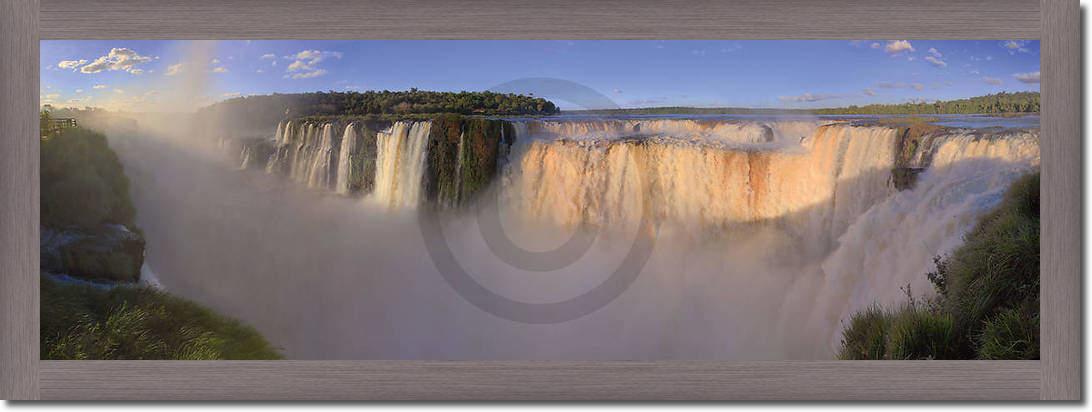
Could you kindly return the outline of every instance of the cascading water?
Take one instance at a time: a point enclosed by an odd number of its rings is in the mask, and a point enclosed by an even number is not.
[[[620,233],[636,225],[647,203],[650,216],[661,224],[656,250],[633,290],[587,319],[534,330],[483,320],[480,327],[527,350],[458,340],[464,329],[449,325],[478,322],[480,313],[464,311],[465,302],[443,300],[451,291],[441,287],[425,295],[441,309],[418,315],[415,291],[383,289],[370,299],[387,314],[403,310],[424,332],[384,329],[392,341],[375,341],[363,352],[376,357],[599,359],[597,352],[629,359],[700,358],[831,358],[843,323],[850,314],[873,303],[902,304],[906,285],[918,296],[932,292],[924,273],[933,269],[933,257],[954,249],[978,217],[994,206],[1014,179],[1039,167],[1037,130],[941,130],[908,145],[904,129],[844,122],[662,119],[546,120],[511,120],[515,144],[499,146],[493,187],[499,191],[503,216],[565,233],[589,222]],[[424,186],[438,171],[462,180],[464,162],[483,152],[464,129],[448,139],[428,121],[396,122],[365,139],[364,125],[286,121],[278,125],[266,169],[315,188],[351,195],[361,193],[351,186],[354,176],[366,176],[366,200],[389,210],[411,209],[426,201]],[[499,289],[523,298],[605,269],[576,268],[543,278],[513,277],[510,267],[480,263],[479,272]],[[366,264],[381,273],[434,273],[389,256],[418,255],[420,244],[410,243],[386,250],[378,245]],[[593,341],[649,343],[602,352],[542,336],[585,336],[607,331]],[[475,245],[481,234],[455,226],[447,229],[453,245]],[[432,167],[431,146],[453,151],[454,168]],[[896,186],[894,172],[901,167],[916,170],[916,185]],[[533,242],[540,232],[522,230],[516,223],[513,239]],[[489,262],[488,250],[467,246],[473,259]],[[341,262],[341,255],[331,254],[307,262]],[[348,343],[337,352],[350,357],[360,349]],[[384,327],[387,318],[360,326],[366,330]],[[405,308],[385,296],[408,296]],[[358,173],[367,161],[375,173]],[[606,260],[599,248],[589,260]],[[313,358],[327,352],[300,350]],[[335,250],[341,243],[329,243],[322,250]],[[251,149],[247,162],[260,162]],[[347,315],[346,322],[356,325],[357,317]],[[535,344],[550,341],[550,350]]]
[[[356,146],[360,138],[355,124],[351,123],[346,125],[341,141],[341,145],[339,149],[339,155],[336,167],[336,183],[335,190],[338,194],[347,195],[350,193],[350,170],[352,163],[352,154],[356,152]]]
[[[428,147],[428,139],[431,123],[427,122],[412,122],[400,121],[392,125],[390,129],[377,133],[377,149],[375,183],[371,199],[377,203],[390,208],[412,208],[417,206],[421,198],[426,156]]]

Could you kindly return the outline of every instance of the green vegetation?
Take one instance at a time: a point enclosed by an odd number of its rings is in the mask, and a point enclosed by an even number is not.
[[[122,359],[133,360],[156,359],[180,360],[247,359],[281,359],[279,353],[255,331],[237,321],[222,317],[195,303],[146,288],[121,286],[106,290],[86,285],[61,283],[41,277],[41,359]]]
[[[571,111],[566,113],[604,115],[653,115],[676,114],[703,115],[800,115],[817,114],[821,115],[884,114],[890,115],[895,114],[905,115],[910,114],[994,114],[1009,115],[1031,113],[1038,113],[1040,109],[1040,94],[1036,92],[1020,92],[1012,93],[1003,92],[996,94],[957,100],[926,103],[885,104],[817,109],[783,109],[761,108],[718,107],[708,108],[686,107],[660,107]]]
[[[515,134],[510,123],[497,120],[464,117],[457,115],[445,115],[433,119],[430,131],[427,167],[430,178],[426,184],[425,191],[428,198],[444,205],[453,206],[464,205],[489,185],[497,171],[498,159],[502,149],[506,149],[512,144]]]
[[[1005,198],[997,208],[981,218],[976,226],[965,238],[965,243],[950,255],[936,258],[937,271],[926,274],[938,293],[937,297],[928,301],[911,301],[894,311],[875,306],[854,314],[843,333],[842,346],[838,356],[842,359],[1039,359],[1039,238],[1039,173],[1034,173],[1019,179],[1008,191]]]
[[[77,278],[123,282],[109,289],[78,283],[59,283],[44,275],[41,279],[41,355],[43,359],[276,359],[281,356],[254,330],[235,321],[220,316],[192,302],[149,289],[131,286],[139,278],[144,252],[144,239],[133,223],[135,211],[128,193],[129,184],[119,161],[102,134],[79,128],[47,130],[41,139],[41,219],[44,240],[47,233],[51,236],[41,247],[41,265],[43,272],[63,273]],[[43,112],[40,117],[44,125],[50,121],[50,114]]]
[[[1024,92],[1010,93],[1002,92],[996,94],[957,100],[928,103],[914,103],[879,105],[855,106],[813,110],[817,114],[989,114],[1012,113],[1038,113],[1040,109],[1040,94],[1036,92]]]
[[[91,229],[106,223],[124,224],[131,227],[135,212],[128,193],[129,182],[116,155],[109,147],[105,137],[101,134],[82,128],[63,129],[54,136],[44,136],[41,141],[41,221],[46,227]],[[43,122],[48,115],[42,114]]]
[[[494,116],[509,115],[549,115],[559,113],[558,108],[550,101],[537,97],[489,92],[436,92],[411,89],[407,91],[321,92],[238,97],[214,104],[199,111],[200,116],[215,118],[234,126],[246,128],[265,127],[285,118],[302,118],[310,116],[374,116],[388,119],[419,115],[453,114]]]

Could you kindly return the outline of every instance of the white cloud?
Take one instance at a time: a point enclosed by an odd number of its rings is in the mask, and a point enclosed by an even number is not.
[[[943,56],[943,54],[939,52],[936,48],[930,48],[928,51],[928,53],[935,57],[940,58],[944,57]]]
[[[1008,49],[1010,54],[1023,53],[1028,53],[1031,51],[1026,47],[1029,41],[1021,40],[1009,40],[1002,43],[1002,47]]]
[[[75,93],[80,94],[78,93],[83,93],[84,90],[82,89],[77,89],[76,88]]]
[[[142,69],[133,69],[128,72],[134,75],[140,75],[144,73],[144,70]]]
[[[869,46],[873,49],[879,49],[883,46],[881,44],[877,42],[874,42]]]
[[[867,96],[875,96],[876,94],[876,93],[873,89],[865,88],[867,89],[863,89],[863,94]]]
[[[799,103],[804,102],[814,102],[818,101],[842,98],[844,96],[829,94],[819,94],[806,93],[796,96],[780,96],[779,99],[784,102],[795,102]]]
[[[275,54],[269,53],[265,54],[263,54],[260,58],[260,59],[265,60],[270,59],[274,59],[276,58]]]
[[[875,86],[882,89],[906,89],[910,88],[921,91],[926,87],[920,83],[891,82],[878,82]]]
[[[911,52],[915,51],[915,50],[910,42],[906,40],[892,40],[887,43],[885,47],[885,52],[892,54],[896,54],[904,52]]]
[[[982,79],[985,83],[996,86],[999,86],[1003,84],[1003,81],[1000,79],[987,76],[984,76]]]
[[[285,76],[286,78],[297,79],[304,79],[318,77],[326,74],[327,70],[316,67],[321,63],[331,57],[340,59],[343,53],[339,52],[312,50],[305,50],[297,53],[295,55],[285,56],[285,59],[294,61],[285,69],[290,74]]]
[[[328,72],[324,69],[316,69],[311,71],[305,72],[295,73],[290,75],[286,75],[285,78],[298,79],[305,79],[319,77],[324,75]]]
[[[101,84],[97,84],[93,86],[93,89],[104,89],[108,87],[109,86]]]
[[[930,55],[931,56],[925,56],[924,59],[925,60],[936,67],[943,68],[947,67],[947,63],[944,61],[934,56]]]
[[[169,65],[167,68],[165,74],[167,76],[173,76],[178,74],[182,71],[183,67],[183,63],[177,63],[179,64]]]
[[[57,67],[64,69],[75,69],[78,67],[87,63],[87,60],[83,59],[78,60],[63,60],[57,63]]]
[[[211,70],[214,73],[225,73],[229,71],[225,68],[226,67],[221,66],[217,67],[216,67]]]
[[[138,65],[153,61],[153,57],[140,55],[136,52],[127,48],[112,48],[109,53],[96,59],[92,62],[80,68],[80,72],[90,74],[105,71],[123,71],[135,74],[140,74],[144,71],[135,67]]]
[[[237,92],[231,92],[229,93],[225,93],[220,96],[223,98],[228,99],[237,97],[241,96],[241,93]]]
[[[126,92],[122,89],[118,89],[116,87],[113,91],[118,94],[123,94]]]
[[[1040,70],[1035,72],[1021,73],[1017,73],[1013,75],[1017,80],[1023,83],[1030,84],[1036,84],[1040,83]]]
[[[220,64],[220,60],[216,58],[212,58],[210,62],[211,65],[216,65]]]

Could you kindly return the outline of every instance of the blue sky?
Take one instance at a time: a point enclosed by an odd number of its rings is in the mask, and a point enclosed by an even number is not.
[[[807,108],[961,98],[1006,91],[1039,91],[1039,42],[1014,40],[974,41],[883,40],[835,41],[301,41],[95,41],[42,41],[41,46],[41,102],[61,106],[96,106],[119,110],[148,111],[169,106],[181,93],[200,97],[188,100],[193,106],[241,95],[337,90],[403,90],[411,88],[446,91],[485,90],[502,83],[523,78],[548,77],[578,82],[607,96],[622,107],[683,106]],[[555,97],[555,102],[567,109],[578,108]]]

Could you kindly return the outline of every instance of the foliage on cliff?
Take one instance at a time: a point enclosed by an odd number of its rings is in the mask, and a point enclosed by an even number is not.
[[[251,328],[237,321],[223,317],[193,302],[150,289],[130,286],[121,286],[106,290],[87,285],[62,283],[42,277],[40,282],[41,300],[41,334],[40,347],[42,359],[61,360],[112,359],[142,360],[149,359],[184,360],[214,360],[281,359],[280,355],[264,338]]]
[[[875,305],[853,315],[843,334],[840,359],[1039,359],[1039,289],[1040,279],[1039,173],[1033,173],[1013,183],[999,207],[981,218],[975,228],[965,236],[965,243],[947,256],[936,258],[937,270],[927,275],[938,293],[936,298],[925,301],[913,300],[893,311]]]
[[[426,197],[441,204],[452,206],[464,205],[489,185],[497,171],[498,156],[512,144],[515,133],[510,124],[502,121],[478,118],[468,118],[456,115],[448,115],[434,118],[430,131],[427,167],[428,179],[425,187]]]
[[[1040,113],[1040,94],[1036,92],[1024,92],[1010,93],[1002,92],[996,94],[949,101],[939,101],[931,103],[882,104],[861,106],[854,106],[813,110],[817,114],[991,114],[1014,113]]]
[[[325,92],[248,96],[229,99],[201,109],[198,115],[216,119],[236,127],[263,127],[285,118],[298,118],[310,116],[375,115],[453,114],[494,116],[499,115],[549,115],[559,113],[557,106],[546,99],[530,96],[489,92],[439,92],[411,89],[407,91]]]
[[[72,128],[42,139],[40,155],[41,166],[41,223],[48,227],[90,229],[106,223],[113,223],[131,226],[135,212],[128,193],[129,182],[115,153],[109,148],[105,137],[101,134],[82,128]]]

